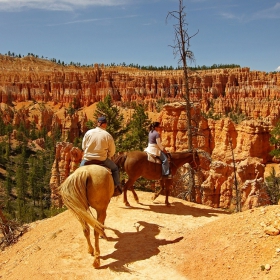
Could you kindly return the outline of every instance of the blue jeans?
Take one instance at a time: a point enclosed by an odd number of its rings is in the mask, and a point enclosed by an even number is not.
[[[115,186],[120,186],[121,184],[120,185],[119,171],[117,166],[113,161],[108,158],[104,161],[100,161],[102,164],[111,170],[113,179],[114,181]],[[82,163],[81,161],[80,166],[84,166],[86,161],[87,160],[82,160]]]
[[[165,153],[161,151],[160,154],[160,156],[159,156],[162,162],[162,175],[169,175],[169,164],[168,159]]]

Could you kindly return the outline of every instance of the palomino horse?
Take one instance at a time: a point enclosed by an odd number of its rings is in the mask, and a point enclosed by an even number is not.
[[[130,205],[127,199],[127,191],[129,188],[132,192],[135,200],[138,204],[139,202],[138,197],[133,187],[134,182],[141,176],[149,180],[160,180],[160,190],[155,194],[154,199],[158,197],[163,188],[165,188],[166,194],[165,205],[170,206],[168,199],[170,187],[172,186],[173,181],[172,179],[164,178],[162,175],[162,168],[161,164],[148,161],[146,152],[138,151],[131,151],[120,155],[115,159],[115,163],[117,164],[119,168],[126,172],[128,176],[128,180],[125,184],[123,188],[124,202],[127,207],[131,206]],[[176,174],[177,169],[187,163],[191,164],[191,167],[195,169],[199,166],[200,162],[199,157],[197,151],[191,152],[180,152],[170,153],[170,168],[172,175]]]
[[[69,210],[73,212],[83,227],[83,231],[88,245],[88,252],[94,256],[93,266],[97,269],[100,265],[99,234],[107,239],[104,229],[105,229],[104,223],[106,216],[106,211],[111,198],[114,192],[114,184],[112,176],[109,170],[104,167],[97,165],[88,165],[77,168],[60,186],[59,191],[64,203],[68,208]],[[90,239],[90,229],[89,225],[94,228],[95,248],[93,248]],[[97,214],[97,220],[89,211],[89,206],[95,209]]]

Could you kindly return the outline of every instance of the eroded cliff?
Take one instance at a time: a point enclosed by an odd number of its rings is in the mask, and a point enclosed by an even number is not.
[[[3,122],[17,124],[22,121],[28,126],[35,125],[40,129],[44,128],[51,134],[56,128],[61,130],[64,142],[57,145],[58,154],[54,166],[51,186],[57,184],[78,166],[81,156],[81,152],[72,147],[70,142],[86,131],[85,124],[89,116],[85,113],[86,109],[110,94],[115,104],[121,107],[129,108],[132,101],[146,105],[149,112],[153,112],[156,119],[162,122],[162,132],[163,142],[169,151],[181,151],[187,148],[186,119],[184,100],[182,92],[183,84],[182,71],[177,70],[167,71],[143,71],[126,67],[105,67],[101,65],[90,67],[63,66],[52,62],[32,57],[18,58],[0,56],[0,109]],[[234,68],[190,72],[190,81],[192,108],[192,115],[195,120],[197,131],[194,141],[195,148],[203,149],[212,156],[212,164],[202,161],[204,179],[196,196],[196,201],[216,207],[231,208],[234,194],[234,162],[236,166],[236,170],[239,187],[242,191],[242,203],[249,208],[263,203],[267,200],[262,192],[265,165],[273,159],[268,155],[272,148],[269,144],[270,130],[280,118],[280,73],[268,73],[257,71],[252,71],[248,68]],[[73,114],[68,114],[66,108],[72,105],[77,111]],[[166,104],[159,113],[158,101],[163,100]],[[231,113],[237,118],[242,117],[237,123],[232,121]]]

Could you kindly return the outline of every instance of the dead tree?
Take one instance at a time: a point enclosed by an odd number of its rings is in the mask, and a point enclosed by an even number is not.
[[[183,0],[179,0],[179,10],[170,12],[167,14],[166,21],[170,18],[174,18],[176,22],[173,26],[175,35],[174,41],[174,45],[170,45],[173,49],[173,53],[175,57],[179,56],[178,65],[182,67],[183,73],[183,86],[182,91],[186,104],[186,113],[188,148],[191,152],[193,149],[193,140],[192,142],[193,134],[192,122],[191,109],[191,104],[190,97],[191,89],[189,83],[189,70],[188,61],[193,62],[194,60],[194,55],[190,48],[190,41],[194,36],[198,34],[199,30],[193,35],[190,36],[188,32],[188,25],[186,19],[185,7],[183,4]],[[189,193],[193,195],[193,190],[195,185],[194,174],[190,175],[189,189]],[[191,202],[195,200],[194,197],[190,197]]]
[[[191,150],[193,149],[192,136],[191,108],[190,95],[191,91],[189,83],[189,72],[190,70],[188,65],[188,61],[193,62],[194,60],[194,55],[190,48],[190,39],[197,35],[199,31],[197,31],[194,35],[190,36],[188,33],[186,18],[185,7],[183,4],[183,0],[179,0],[179,11],[175,11],[169,12],[166,18],[166,21],[171,17],[176,20],[177,23],[173,24],[175,36],[173,48],[173,53],[175,57],[179,56],[178,63],[179,67],[181,64],[183,71],[183,86],[182,93],[183,91],[183,96],[186,102],[187,127],[188,145],[188,149]]]
[[[238,183],[236,173],[236,165],[235,161],[233,148],[232,141],[231,137],[229,136],[228,135],[228,140],[230,145],[232,156],[233,167],[234,177],[234,186],[235,192],[236,208],[236,212],[240,212],[242,211],[241,204],[241,191],[238,187]]]

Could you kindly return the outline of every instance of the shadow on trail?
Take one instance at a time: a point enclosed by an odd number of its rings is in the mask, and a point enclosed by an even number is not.
[[[111,259],[111,258],[116,260],[111,263],[100,267],[99,269],[104,269],[108,268],[115,271],[127,272],[131,272],[128,266],[131,263],[151,258],[151,257],[157,255],[160,251],[158,247],[179,242],[184,238],[182,237],[176,238],[175,240],[157,239],[156,237],[160,232],[160,226],[156,224],[153,224],[142,221],[138,221],[135,225],[136,231],[134,232],[126,232],[122,233],[116,229],[112,229],[117,236],[117,238],[112,238],[108,237],[108,241],[118,241],[115,245],[116,251],[110,254],[101,257],[101,259],[106,260]]]
[[[157,213],[169,214],[176,215],[190,215],[194,217],[202,217],[200,216],[206,217],[219,216],[217,215],[226,214],[224,215],[231,214],[227,212],[222,210],[211,208],[199,208],[200,203],[199,205],[198,203],[198,207],[193,206],[186,205],[180,202],[172,202],[172,206],[166,206],[162,204],[161,205],[157,204],[153,204],[149,205],[151,211],[153,211]]]
[[[149,207],[148,209],[143,207],[137,206],[136,207],[132,206],[128,208],[124,207],[122,208],[128,210],[126,211],[141,210],[148,211],[152,211],[156,213],[168,214],[173,215],[189,215],[195,217],[208,217],[217,216],[222,214],[227,215],[231,214],[230,213],[223,210],[211,208],[198,208],[203,205],[198,204],[197,203],[198,207],[195,207],[195,203],[194,206],[190,206],[183,204],[185,203],[177,202],[173,202],[172,201],[171,206],[167,206],[164,204],[162,204],[154,202],[155,203],[147,204],[139,203],[138,205]]]

